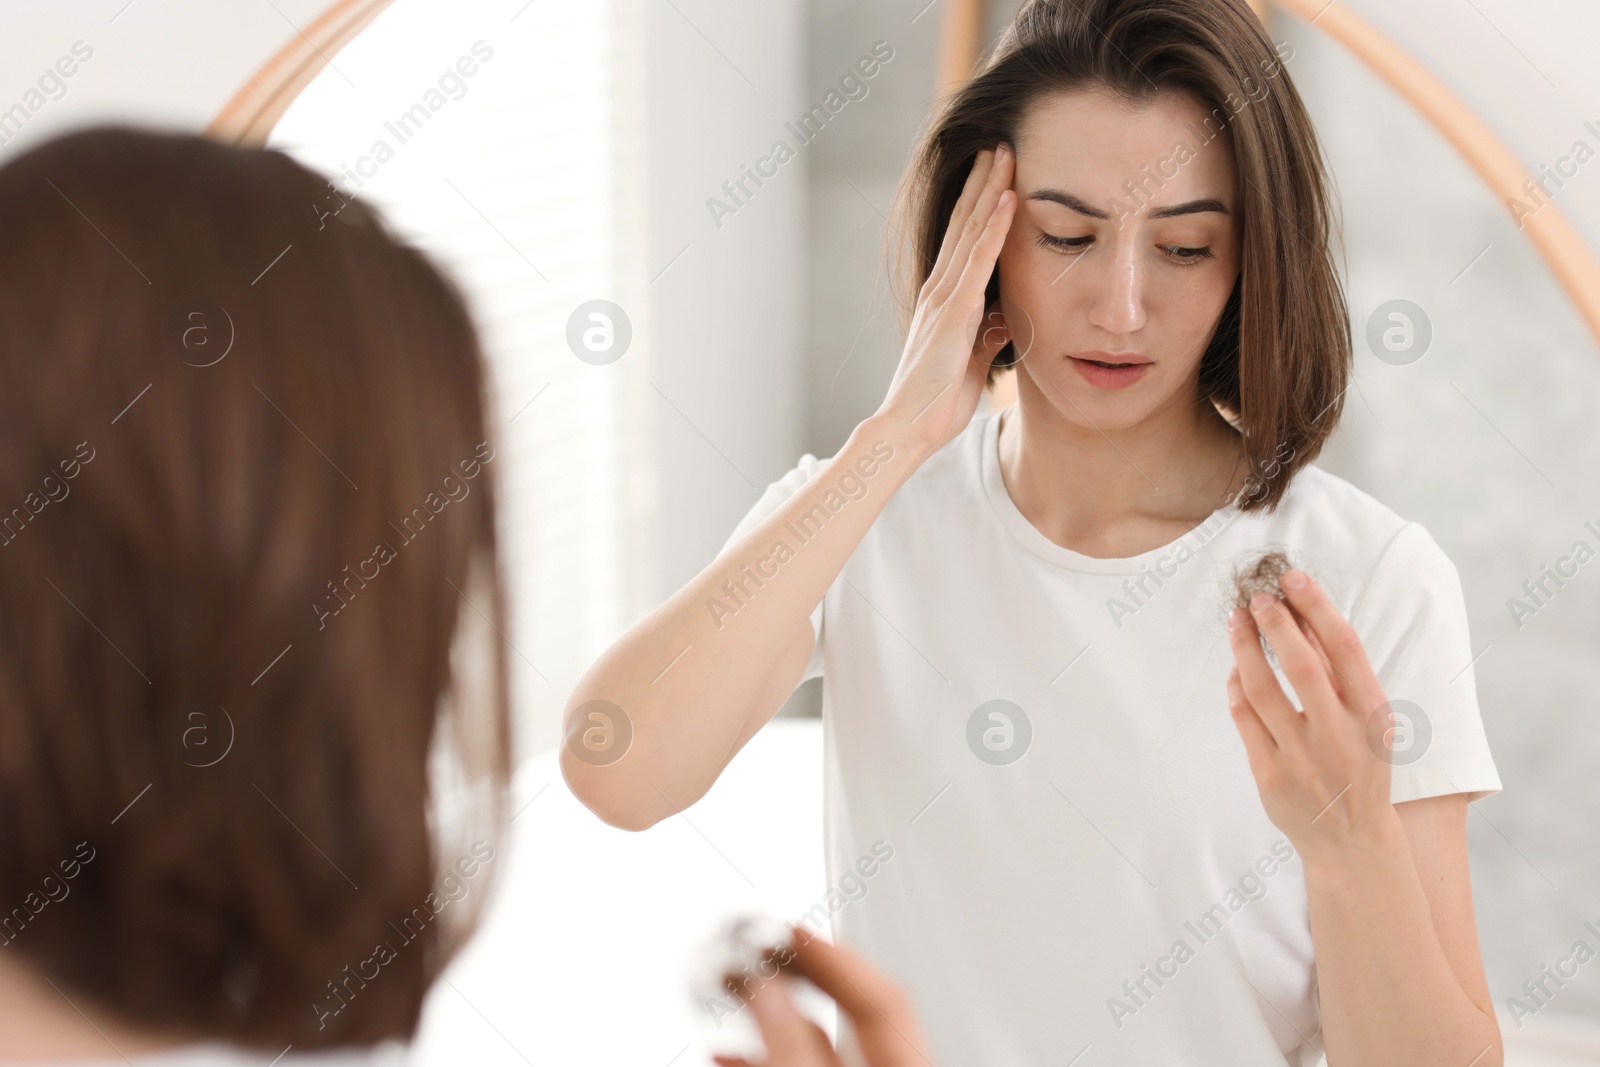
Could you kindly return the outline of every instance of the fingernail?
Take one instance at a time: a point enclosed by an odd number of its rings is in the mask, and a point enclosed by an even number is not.
[[[1304,572],[1297,569],[1289,569],[1280,574],[1279,583],[1282,588],[1293,590],[1303,588],[1307,583],[1307,576]]]
[[[1258,592],[1251,598],[1250,605],[1251,610],[1258,612],[1264,612],[1268,610],[1274,599],[1270,594],[1263,592]]]
[[[1230,613],[1228,617],[1228,627],[1230,631],[1236,629],[1241,626],[1247,617],[1247,613],[1241,608],[1235,608]]]

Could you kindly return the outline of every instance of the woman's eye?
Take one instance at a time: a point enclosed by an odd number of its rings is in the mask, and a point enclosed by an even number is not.
[[[1086,249],[1093,240],[1093,236],[1073,237],[1063,237],[1041,232],[1037,239],[1037,243],[1044,247],[1067,253],[1077,254]],[[1159,246],[1175,262],[1181,265],[1192,265],[1204,260],[1214,258],[1214,253],[1210,247],[1191,247],[1172,245]]]
[[[1071,252],[1081,251],[1092,241],[1092,237],[1087,236],[1070,238],[1057,236],[1041,232],[1038,238],[1038,243],[1042,246],[1062,251]]]
[[[1200,247],[1194,248],[1168,245],[1163,247],[1174,260],[1185,265],[1191,265],[1205,259],[1214,258],[1214,254],[1209,247]]]

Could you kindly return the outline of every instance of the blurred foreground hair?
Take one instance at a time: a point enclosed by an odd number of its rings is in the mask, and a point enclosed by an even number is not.
[[[277,151],[231,147],[199,138],[104,128],[64,136],[0,167],[0,604],[0,949],[132,1024],[279,1050],[410,1037],[428,987],[477,920],[502,827],[510,748],[501,592],[485,364],[462,296],[419,252],[398,241],[370,208],[340,199],[324,179]]]

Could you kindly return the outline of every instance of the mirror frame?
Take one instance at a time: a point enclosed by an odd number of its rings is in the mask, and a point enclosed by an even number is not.
[[[394,0],[335,0],[266,61],[231,97],[204,130],[205,135],[233,144],[262,146],[296,97],[329,63],[332,56],[367,27]]]

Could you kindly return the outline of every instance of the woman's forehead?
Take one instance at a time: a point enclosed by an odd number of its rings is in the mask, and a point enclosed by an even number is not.
[[[1237,176],[1229,139],[1197,96],[1173,91],[1134,104],[1101,88],[1054,92],[1041,96],[1027,108],[1017,136],[1016,187],[1023,198],[1040,189],[1063,191],[1103,207],[1111,197],[1126,198],[1128,181],[1151,191],[1159,204],[1211,196],[1231,205]]]

